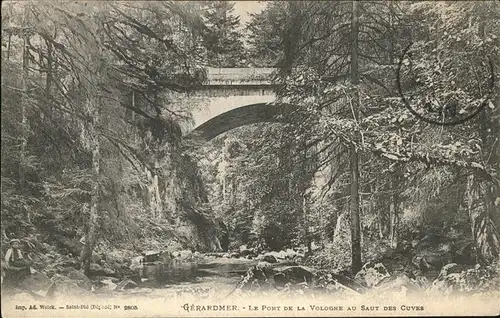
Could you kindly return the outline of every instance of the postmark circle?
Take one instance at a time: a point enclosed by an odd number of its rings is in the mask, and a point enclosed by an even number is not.
[[[410,49],[414,43],[412,42],[404,49],[398,64],[396,74],[396,81],[398,92],[405,106],[413,115],[419,119],[432,124],[443,126],[448,126],[457,125],[465,122],[470,120],[481,112],[485,107],[490,99],[492,94],[494,90],[495,80],[494,65],[492,59],[488,55],[488,60],[489,70],[490,74],[488,83],[489,83],[488,91],[486,95],[484,95],[484,100],[473,110],[463,116],[454,120],[439,120],[424,116],[415,109],[410,103],[403,92],[401,81],[401,71],[403,63]]]

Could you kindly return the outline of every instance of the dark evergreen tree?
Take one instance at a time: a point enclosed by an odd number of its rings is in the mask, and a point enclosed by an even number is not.
[[[265,10],[259,13],[251,15],[252,19],[247,23],[246,28],[248,32],[248,42],[249,46],[248,53],[251,64],[260,67],[275,67],[283,54],[282,39],[285,28],[284,25],[286,11],[283,3],[275,2],[269,2],[266,6]]]
[[[236,67],[244,65],[246,61],[241,32],[238,29],[240,22],[239,17],[234,16],[234,3],[225,1],[212,1],[207,3],[204,9],[204,16],[206,28],[204,35],[204,43],[208,53],[208,65],[216,67]]]

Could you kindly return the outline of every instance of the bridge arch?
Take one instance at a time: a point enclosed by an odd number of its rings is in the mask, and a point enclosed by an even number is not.
[[[206,141],[208,141],[223,133],[235,128],[260,122],[283,122],[284,120],[282,114],[284,115],[289,106],[281,105],[276,105],[269,103],[256,103],[253,104],[237,107],[216,116],[212,118],[195,128],[188,136],[196,136]]]
[[[198,137],[207,141],[227,131],[242,126],[262,122],[274,122],[281,121],[284,116],[277,116],[283,113],[285,105],[274,105],[276,98],[275,90],[278,85],[272,81],[273,74],[277,71],[273,68],[207,68],[207,81],[192,93],[191,101],[193,106],[192,115],[193,122],[185,126],[184,136],[188,138]]]

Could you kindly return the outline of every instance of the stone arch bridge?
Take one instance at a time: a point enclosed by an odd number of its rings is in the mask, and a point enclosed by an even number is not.
[[[271,68],[207,68],[207,82],[190,95],[202,102],[196,102],[197,106],[193,113],[194,124],[185,131],[184,135],[200,137],[207,141],[229,130],[242,126],[260,122],[270,122],[277,121],[276,116],[281,111],[280,107],[274,107],[270,104],[275,101],[274,85],[271,80],[272,74],[277,69]]]

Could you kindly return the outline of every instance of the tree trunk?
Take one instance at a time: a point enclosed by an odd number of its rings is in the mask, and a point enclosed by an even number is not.
[[[478,257],[477,261],[486,262],[490,262],[499,257],[500,241],[498,233],[494,224],[488,213],[488,207],[484,204],[487,202],[483,199],[482,210],[480,206],[475,206],[480,202],[481,192],[480,184],[475,182],[476,178],[472,174],[468,176],[467,183],[467,209],[470,222],[471,232],[471,238],[475,241],[478,254],[477,257]]]
[[[146,204],[151,218],[160,218],[162,213],[162,198],[160,193],[159,178],[157,174],[158,169],[156,168],[158,165],[155,161],[155,168],[151,171],[147,168],[145,168],[146,175],[149,183],[146,189],[145,198]]]
[[[25,173],[26,157],[26,153],[28,130],[28,122],[26,112],[26,106],[28,103],[27,98],[29,69],[28,71],[28,54],[27,47],[28,43],[27,35],[23,35],[23,39],[22,62],[22,99],[20,107],[21,109],[21,141],[19,159],[19,184],[21,191],[25,191],[26,181]],[[20,207],[21,212],[25,217],[29,224],[31,222],[30,217],[29,210],[24,207]],[[24,20],[26,21],[26,12],[25,12]]]
[[[359,195],[359,160],[356,145],[359,133],[356,131],[354,140],[350,148],[350,174],[351,178],[350,195],[351,233],[351,270],[353,274],[357,273],[362,267],[361,252],[360,208]],[[351,83],[354,87],[354,95],[352,99],[353,115],[353,119],[357,122],[359,118],[359,99],[358,86],[359,82],[358,61],[358,34],[359,28],[358,21],[357,2],[353,0],[352,5],[351,34]]]
[[[379,239],[383,239],[384,238],[386,233],[385,216],[386,207],[385,194],[382,195],[382,200],[377,200],[377,206],[376,204],[377,213],[378,229],[378,233]],[[385,184],[382,187],[382,193],[386,192],[387,188]]]
[[[302,222],[303,230],[302,232],[304,236],[303,238],[306,245],[308,249],[308,253],[312,252],[310,239],[309,238],[308,228],[307,207],[307,195],[303,192],[302,199]]]
[[[297,55],[298,45],[300,42],[302,19],[300,9],[301,3],[298,1],[288,1],[289,11],[289,16],[287,20],[287,24],[285,28],[286,31],[283,35],[283,49],[284,55],[282,59],[279,64],[279,69],[287,75],[291,75],[293,64]]]
[[[474,241],[475,239],[475,221],[477,217],[474,213],[474,203],[476,195],[474,185],[474,176],[475,175],[471,174],[467,176],[467,211],[471,229],[471,237]]]
[[[378,231],[379,239],[383,239],[384,237],[384,229],[383,216],[384,218],[383,211],[383,210],[380,206],[378,209]]]
[[[99,109],[100,103],[99,98],[90,98],[87,102],[88,109],[91,120],[88,126],[88,130],[90,137],[90,144],[92,156],[92,172],[93,176],[91,193],[89,217],[87,228],[87,232],[85,238],[85,242],[82,254],[82,269],[85,275],[89,276],[93,249],[96,242],[97,231],[99,212],[99,207],[100,191],[99,187],[100,169],[100,147],[99,138],[97,132],[97,127],[99,123]]]
[[[390,245],[393,249],[397,247],[398,241],[398,232],[397,230],[399,221],[398,208],[397,202],[395,196],[393,196],[392,201],[390,207],[390,232],[389,237],[390,241]]]
[[[238,185],[236,177],[236,175],[233,175],[231,178],[231,192],[230,201],[232,206],[236,206],[237,202],[237,189]]]
[[[222,190],[222,199],[225,204],[226,198],[226,177],[227,175],[226,170],[224,170],[221,178],[222,184],[221,186]]]
[[[400,202],[399,193],[400,183],[399,185],[400,177],[399,179],[400,171],[400,167],[396,167],[396,170],[392,180],[392,196],[390,212],[391,212],[390,231],[390,244],[392,248],[396,248],[398,244],[398,238],[399,216],[400,212],[399,210]]]
[[[395,51],[394,49],[395,45],[395,41],[396,43],[394,36],[395,31],[394,24],[394,14],[393,1],[391,0],[389,2],[389,31],[388,29],[389,34],[388,53],[389,65],[395,66]],[[397,89],[396,80],[392,80],[390,85],[391,95],[396,96],[397,92]]]
[[[160,194],[160,190],[159,179],[158,174],[154,174],[153,178],[152,187],[152,197],[154,198],[153,203],[152,212],[153,218],[158,218],[158,219],[162,218],[162,199]]]
[[[393,19],[393,1],[389,1],[389,43],[388,52],[389,64],[393,66],[394,60],[394,48]]]
[[[342,213],[338,214],[334,231],[333,238],[332,240],[334,245],[338,243],[342,239],[341,234],[342,224],[345,217],[346,212],[340,212]]]

